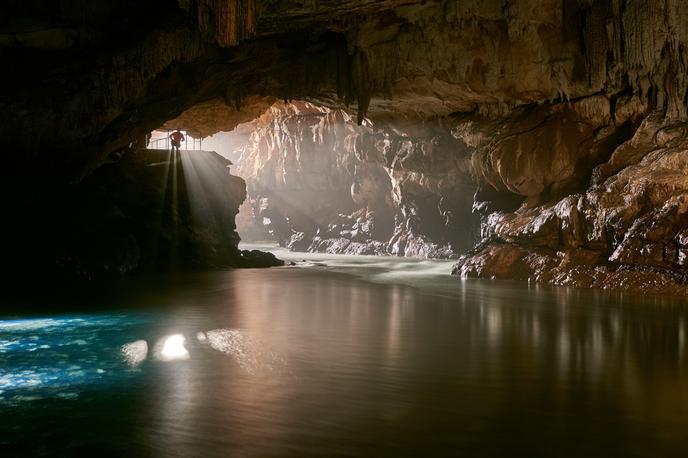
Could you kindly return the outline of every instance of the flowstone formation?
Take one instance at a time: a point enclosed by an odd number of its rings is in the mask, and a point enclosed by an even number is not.
[[[22,199],[21,207],[38,208],[45,195],[81,182],[120,151],[140,143],[146,133],[172,119],[197,132],[225,131],[253,119],[276,101],[307,101],[311,108],[273,109],[271,120],[259,118],[244,167],[255,214],[268,219],[281,243],[304,249],[449,257],[466,249],[472,238],[471,208],[480,219],[482,241],[462,257],[454,270],[464,276],[513,278],[572,285],[683,291],[686,280],[685,131],[688,114],[688,4],[680,0],[548,0],[544,1],[354,0],[305,2],[261,0],[156,0],[152,2],[64,0],[46,6],[37,0],[11,0],[0,5],[0,50],[14,64],[0,93],[0,133],[13,153],[9,166],[21,172],[4,184],[13,190],[30,172],[39,186]]]
[[[370,254],[450,258],[470,248],[475,240],[478,223],[470,211],[474,186],[466,172],[468,156],[461,156],[457,150],[459,146],[449,132],[434,124],[421,128],[412,125],[404,132],[401,127],[376,127],[368,122],[360,128],[346,112],[319,107],[303,102],[276,105],[251,124],[253,132],[244,148],[237,173],[247,181],[252,214],[261,221],[280,244],[295,250],[350,254]]]

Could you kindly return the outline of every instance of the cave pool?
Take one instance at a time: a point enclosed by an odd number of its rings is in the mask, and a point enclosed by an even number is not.
[[[35,309],[5,306],[0,317],[0,456],[330,456],[622,456],[627,457],[688,456],[688,308],[683,298],[641,296],[483,280],[461,280],[448,276],[452,262],[375,257],[351,257],[274,251],[297,265],[280,268],[201,272],[135,279],[110,290]]]

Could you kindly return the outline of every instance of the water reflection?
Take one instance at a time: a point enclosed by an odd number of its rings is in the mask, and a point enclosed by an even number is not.
[[[68,315],[60,317],[0,320],[0,355],[3,363],[0,367],[0,404],[40,400],[49,397],[74,399],[83,387],[110,383],[130,375],[119,356],[119,349],[116,340],[131,335],[137,327],[145,326],[147,319],[143,316],[112,314]]]
[[[688,311],[680,299],[612,295],[602,292],[534,287],[503,282],[457,281],[453,278],[404,275],[404,284],[367,282],[323,268],[262,270],[190,275],[173,288],[137,287],[129,292],[131,302],[140,303],[145,296],[150,319],[140,320],[138,312],[118,316],[53,318],[24,322],[13,320],[0,322],[0,352],[7,363],[0,368],[0,397],[15,396],[14,403],[0,415],[2,426],[15,424],[17,411],[22,413],[22,430],[11,438],[13,446],[30,443],[34,424],[52,434],[51,441],[69,451],[76,437],[70,432],[85,428],[96,442],[106,443],[112,439],[87,421],[63,415],[64,402],[71,402],[116,432],[136,425],[135,434],[128,430],[123,443],[136,455],[279,456],[425,455],[500,456],[517,453],[599,456],[672,456],[688,449],[684,428],[688,417],[688,375],[686,371],[686,323]],[[26,370],[44,374],[80,372],[80,383],[66,382],[53,392]],[[46,426],[45,409],[18,396],[56,399],[50,407],[61,420]],[[110,385],[97,385],[105,378],[94,369],[113,374]],[[149,343],[154,342],[155,358],[147,358]],[[112,422],[114,409],[127,425]],[[366,265],[357,259],[358,276]]]
[[[185,345],[187,339],[181,334],[174,334],[165,337],[159,341],[155,348],[157,348],[156,353],[158,360],[165,361],[184,360],[189,359],[190,355]]]
[[[121,347],[121,352],[125,361],[131,366],[135,367],[142,363],[147,357],[148,353],[148,343],[144,340],[139,340],[126,344]]]
[[[246,371],[251,374],[255,374],[260,371],[268,371],[274,373],[280,372],[286,373],[287,364],[285,360],[273,351],[264,349],[262,345],[239,330],[225,329],[218,329],[197,333],[197,339],[200,343],[205,344],[217,351],[231,357]]]

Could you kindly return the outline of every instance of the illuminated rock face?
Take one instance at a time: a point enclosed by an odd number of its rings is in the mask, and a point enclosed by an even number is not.
[[[415,126],[405,131],[401,126],[359,126],[346,112],[319,107],[303,102],[276,104],[252,124],[253,132],[244,150],[237,173],[246,179],[253,217],[264,224],[279,243],[295,250],[350,254],[417,256],[424,257],[453,257],[473,246],[477,235],[478,221],[471,213],[472,194],[475,187],[467,171],[468,156],[456,152],[461,146],[447,130],[431,124],[422,129]]]
[[[255,216],[263,220],[279,242],[294,249],[349,254],[387,254],[428,257],[451,257],[468,250],[456,265],[454,273],[467,277],[515,278],[566,285],[649,291],[685,291],[686,269],[686,231],[688,227],[688,200],[686,124],[660,115],[627,114],[626,108],[633,100],[616,101],[613,108],[606,97],[594,96],[566,104],[523,107],[496,118],[474,115],[457,119],[445,127],[414,129],[415,136],[404,135],[398,124],[356,126],[344,113],[301,103],[275,106],[253,124],[253,135],[245,148],[239,173],[247,179]],[[470,208],[481,218],[482,241],[471,251],[460,241],[475,241]],[[477,188],[474,201],[470,191]]]
[[[4,2],[0,7],[2,50],[14,64],[1,91],[0,134],[13,154],[7,165],[15,170],[30,170],[36,186],[20,205],[27,208],[37,207],[46,194],[92,176],[95,169],[131,143],[140,143],[145,133],[172,119],[200,132],[210,132],[201,106],[224,120],[211,128],[227,130],[240,122],[251,121],[271,100],[306,100],[324,108],[320,117],[293,118],[280,114],[258,126],[263,134],[252,140],[253,161],[244,166],[255,211],[270,220],[280,241],[304,249],[434,256],[457,254],[471,238],[471,206],[481,218],[483,242],[459,262],[456,271],[467,276],[517,276],[555,283],[623,287],[657,276],[656,284],[677,285],[686,278],[685,174],[685,123],[687,119],[688,5],[682,0],[636,1],[528,0],[516,2],[487,1],[355,0],[306,2],[278,1],[156,0],[143,4],[129,0],[46,2],[29,0]],[[20,188],[28,174],[17,173],[5,183]],[[350,116],[354,122],[342,124],[335,117]],[[314,153],[333,147],[326,159]],[[322,202],[308,199],[316,191]]]
[[[587,174],[580,190],[564,196],[554,196],[542,202],[526,203],[515,211],[501,211],[489,202],[476,202],[476,207],[483,211],[483,241],[455,265],[455,273],[465,277],[518,278],[563,285],[646,291],[688,292],[685,286],[688,273],[686,249],[688,222],[688,144],[686,123],[670,121],[660,115],[652,115],[645,119],[631,138],[614,149],[607,159]],[[541,175],[529,173],[526,178]]]

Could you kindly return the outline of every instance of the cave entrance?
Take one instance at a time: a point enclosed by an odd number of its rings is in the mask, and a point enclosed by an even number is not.
[[[451,132],[430,127],[373,125],[368,119],[359,126],[355,116],[345,110],[325,106],[306,101],[276,102],[264,107],[261,99],[257,108],[247,107],[243,118],[232,109],[218,108],[224,101],[196,106],[158,131],[152,142],[165,146],[166,127],[184,126],[187,132],[199,132],[199,143],[204,151],[219,155],[232,164],[230,173],[245,180],[247,196],[236,218],[237,231],[244,243],[276,243],[291,250],[352,254],[453,258],[472,246],[477,236],[478,222],[471,212],[473,185],[456,161],[442,160],[454,154]],[[431,148],[439,163],[426,158]],[[186,177],[192,184],[199,179]],[[192,185],[202,187],[200,182]]]

